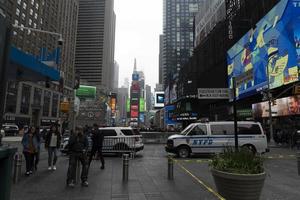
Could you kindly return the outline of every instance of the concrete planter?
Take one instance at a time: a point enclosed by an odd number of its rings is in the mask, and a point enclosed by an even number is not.
[[[259,200],[260,196],[264,184],[265,176],[266,178],[266,173],[264,172],[260,174],[237,174],[224,172],[213,169],[211,169],[212,174],[218,191],[221,196],[228,200]]]

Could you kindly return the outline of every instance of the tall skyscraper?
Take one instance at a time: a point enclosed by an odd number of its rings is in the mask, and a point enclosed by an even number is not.
[[[114,4],[114,0],[79,0],[79,10],[78,25],[76,49],[76,59],[75,66],[80,75],[80,78],[89,85],[103,87],[108,89],[112,89],[112,84],[114,60],[115,25],[115,19],[116,17],[113,8]]]
[[[164,56],[163,56],[165,52],[164,51],[164,35],[162,34],[160,35],[159,50],[159,84],[163,84],[164,82],[163,76],[164,77],[165,77],[164,74],[164,70],[163,66],[164,62]]]
[[[205,0],[188,0],[182,1],[164,0],[163,3],[163,43],[163,59],[165,62],[163,63],[164,87],[167,88],[176,78],[181,67],[183,67],[193,53],[194,39],[193,31],[194,21],[194,17],[197,13]]]
[[[111,83],[113,87],[113,91],[114,90],[118,88],[119,80],[119,64],[115,61],[114,65],[113,76],[112,83]]]

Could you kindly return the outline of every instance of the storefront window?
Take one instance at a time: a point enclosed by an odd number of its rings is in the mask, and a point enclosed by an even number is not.
[[[51,92],[47,91],[45,91],[44,97],[43,112],[43,116],[49,116],[50,101],[51,99]]]
[[[24,84],[23,84],[22,88],[21,105],[20,113],[23,114],[29,114],[30,98],[31,90],[31,86]]]
[[[59,95],[57,94],[53,94],[52,105],[52,117],[57,117],[58,103]]]
[[[17,83],[15,82],[9,81],[8,84],[7,92],[6,97],[6,107],[5,111],[8,113],[16,113],[17,97],[17,91],[18,91],[17,87]]]

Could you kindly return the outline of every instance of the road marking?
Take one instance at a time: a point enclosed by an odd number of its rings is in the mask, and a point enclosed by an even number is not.
[[[265,158],[270,159],[289,159],[294,158],[297,156],[295,155],[292,154],[288,155],[279,155],[269,156],[265,156]]]
[[[212,161],[211,159],[195,159],[197,160],[191,159],[185,160],[177,159],[173,159],[174,161],[179,162],[194,163],[192,162],[197,163],[208,163]]]
[[[193,178],[207,190],[214,195],[220,200],[225,200],[225,198],[221,196],[218,192],[215,191],[205,183],[193,174],[181,164],[179,163],[181,162],[176,162],[178,161],[173,159],[178,165],[179,167]]]

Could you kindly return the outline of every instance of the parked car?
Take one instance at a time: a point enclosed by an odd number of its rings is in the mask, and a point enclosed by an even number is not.
[[[15,136],[19,134],[19,129],[17,125],[13,124],[3,124],[2,127],[3,131],[4,129],[5,135],[6,136]]]
[[[126,152],[133,151],[137,152],[143,150],[144,146],[142,139],[142,137],[138,130],[139,129],[134,129],[130,127],[101,127],[99,129],[104,136],[103,148],[102,149],[103,153],[122,153]],[[62,141],[60,148],[60,149],[62,153],[67,153],[68,151],[68,147],[69,137],[65,137]],[[91,149],[92,143],[92,141],[90,135],[88,135],[89,145],[89,149]]]

